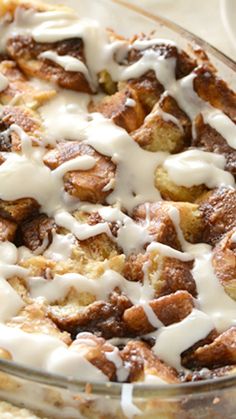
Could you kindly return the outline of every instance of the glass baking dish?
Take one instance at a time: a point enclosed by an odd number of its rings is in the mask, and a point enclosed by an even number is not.
[[[182,419],[235,418],[236,412],[236,375],[232,375],[221,378],[177,385],[151,385],[107,383],[87,383],[74,379],[48,373],[20,365],[4,360],[0,360],[0,398],[17,406],[24,406],[34,411],[39,417],[48,418],[87,418],[106,419],[132,417],[166,419]],[[155,30],[159,38],[163,37],[174,41],[182,48],[190,52],[204,50],[208,55],[212,63],[218,70],[219,75],[228,82],[231,87],[236,88],[236,63],[197,37],[172,22],[143,11],[120,0],[74,0],[64,0],[65,5],[71,6],[79,12],[81,16],[96,18],[101,24],[115,29],[118,33],[129,36],[138,32],[150,32]],[[48,2],[58,4],[57,0],[52,0]]]

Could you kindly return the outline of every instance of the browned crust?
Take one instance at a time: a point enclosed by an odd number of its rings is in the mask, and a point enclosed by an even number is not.
[[[129,88],[120,91],[111,96],[107,96],[97,103],[90,106],[90,112],[98,112],[102,113],[105,117],[110,119],[117,125],[123,128],[128,132],[134,131],[142,124],[145,117],[145,113],[141,104],[135,91]],[[135,101],[135,106],[127,106],[127,99],[131,99]]]
[[[196,285],[191,272],[193,266],[193,262],[183,262],[177,259],[165,257],[158,255],[153,256],[146,254],[139,254],[137,255],[133,254],[128,257],[124,266],[123,274],[129,281],[143,281],[144,275],[143,267],[146,262],[148,265],[147,274],[151,283],[155,290],[155,296],[158,297],[170,294],[180,290],[183,290],[188,292],[195,297],[197,296]],[[158,273],[157,280],[155,277],[156,270]]]
[[[14,61],[8,60],[4,60],[0,62],[0,70],[3,75],[8,78],[8,85],[6,89],[2,92],[0,92],[0,102],[4,105],[6,105],[14,99],[14,103],[18,105],[26,104],[31,108],[37,107],[53,97],[56,93],[54,89],[46,90],[37,90],[31,85],[27,79],[23,74]]]
[[[236,123],[236,95],[228,86],[223,80],[218,78],[212,71],[208,66],[203,65],[195,70],[196,76],[194,80],[194,87],[196,91],[201,98],[207,102],[209,102],[212,106],[221,110],[227,115]]]
[[[7,130],[11,127],[11,125],[15,124],[24,130],[28,135],[32,137],[33,145],[37,145],[37,142],[33,139],[42,137],[42,128],[41,121],[38,114],[34,111],[24,106],[10,106],[4,106],[1,114],[0,121],[0,151],[19,151],[21,148],[21,141],[18,134],[14,131],[11,132]]]
[[[195,125],[196,133],[196,138],[193,139],[192,144],[195,147],[200,148],[205,151],[220,154],[225,156],[226,160],[225,170],[227,170],[236,176],[236,150],[230,147],[225,139],[213,128],[209,125],[204,123],[202,116],[199,116],[196,121]]]
[[[64,177],[65,190],[73,196],[83,201],[88,201],[94,203],[104,203],[107,196],[111,193],[111,189],[107,191],[103,191],[106,185],[115,178],[115,166],[108,157],[103,156],[98,153],[91,147],[85,144],[73,141],[66,142],[60,142],[57,147],[57,148],[50,151],[44,156],[44,163],[51,169],[55,169],[63,163],[78,156],[87,155],[94,157],[96,160],[96,164],[92,169],[84,171],[71,171],[65,174]]]
[[[105,341],[105,339],[96,336],[91,333],[87,332],[88,333],[80,333],[72,345],[74,351],[77,347],[78,352],[82,352],[85,356],[85,358],[97,368],[101,370],[108,377],[110,381],[117,381],[117,370],[115,364],[111,361],[108,360],[106,355],[114,351],[115,347]],[[89,345],[89,341],[93,341],[93,346]],[[88,344],[86,346],[86,340],[88,340]],[[80,343],[80,341],[81,340],[84,342]]]
[[[224,237],[216,246],[213,251],[213,255],[212,262],[216,275],[219,280],[224,287],[225,291],[230,295],[230,297],[236,300],[236,243],[232,240],[232,236],[236,233],[236,227],[229,232]]]
[[[84,74],[80,72],[65,71],[64,68],[50,60],[44,58],[40,58],[40,54],[45,51],[51,50],[55,52],[59,55],[69,55],[82,61],[86,64],[83,49],[83,44],[82,40],[78,38],[74,38],[53,43],[38,43],[33,40],[33,37],[17,35],[8,40],[7,51],[13,60],[14,59],[23,72],[29,76],[34,77],[38,77],[41,79],[49,81],[53,81],[61,87],[85,93],[92,93],[91,87]]]
[[[219,336],[215,338],[213,342],[199,347],[194,351],[185,356],[182,360],[182,364],[187,367],[194,368],[202,367],[213,368],[234,364],[236,363],[236,328],[234,326]]]
[[[153,353],[146,343],[139,341],[133,341],[131,340],[125,347],[121,352],[121,356],[126,364],[129,366],[130,370],[128,379],[130,382],[141,381],[144,379],[145,374],[149,374],[159,378],[166,382],[170,384],[178,383],[179,381],[176,371],[157,358]]]
[[[32,219],[21,224],[18,234],[20,244],[25,246],[29,248],[30,250],[34,251],[41,246],[44,240],[48,241],[47,245],[49,245],[52,238],[52,230],[56,228],[55,223],[53,219],[44,214],[40,214]]]
[[[203,236],[203,241],[212,245],[214,245],[221,240],[221,239],[225,234],[233,229],[236,225],[236,191],[232,188],[228,187],[222,187],[212,190],[202,198],[199,204],[199,210],[202,215],[205,225]]]
[[[0,241],[13,241],[15,237],[17,226],[18,225],[14,222],[0,217]]]
[[[33,199],[31,198],[23,198],[16,200],[12,201],[8,201],[0,200],[0,215],[4,218],[8,219],[17,223],[19,223],[30,217],[32,217],[36,215],[38,211],[39,207],[38,203]]]
[[[91,304],[74,314],[63,317],[56,315],[55,311],[48,309],[49,315],[61,330],[65,330],[69,332],[75,337],[79,332],[90,332],[107,339],[114,337],[123,337],[129,335],[129,330],[122,319],[122,316],[125,310],[131,306],[131,303],[126,296],[114,291],[111,295],[108,302],[102,301],[97,301]]]
[[[189,144],[191,136],[191,122],[187,116],[178,106],[177,102],[171,96],[165,96],[154,106],[151,112],[146,118],[142,126],[132,134],[133,139],[142,147],[150,151],[167,151],[171,153],[176,153],[181,151],[185,146]],[[170,120],[166,120],[162,115],[162,111],[176,118],[178,122],[178,124]]]
[[[182,320],[190,314],[193,308],[193,301],[192,297],[188,292],[184,291],[177,291],[176,293],[161,297],[155,300],[150,301],[149,305],[159,320],[166,326],[178,322]],[[123,317],[124,322],[132,332],[138,335],[144,335],[153,331],[157,329],[150,324],[144,309],[143,309],[142,305],[137,305],[125,310]]]
[[[137,35],[131,39],[131,44],[132,48],[130,50],[128,54],[127,60],[129,64],[131,64],[137,61],[141,58],[144,51],[149,50],[153,50],[158,52],[158,56],[162,56],[166,58],[176,58],[176,67],[175,74],[177,79],[181,78],[189,74],[196,66],[196,62],[187,55],[184,51],[180,51],[177,47],[169,44],[157,44],[146,48],[142,50],[136,49],[135,46],[134,41],[139,40],[149,39],[143,35]]]

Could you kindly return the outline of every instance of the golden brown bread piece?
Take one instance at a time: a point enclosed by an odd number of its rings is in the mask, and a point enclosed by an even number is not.
[[[23,199],[19,199],[12,201],[8,201],[0,200],[0,215],[4,218],[8,219],[17,223],[20,223],[26,219],[34,216],[38,213],[39,207],[38,203],[33,199],[31,198],[21,198]]]
[[[122,337],[132,335],[132,334],[122,318],[124,311],[132,305],[128,298],[124,295],[119,293],[120,292],[113,291],[108,301],[96,301],[75,311],[66,313],[68,314],[62,317],[60,311],[57,311],[50,307],[48,307],[48,316],[56,323],[60,330],[65,330],[75,336],[80,332],[84,332],[88,331],[93,333],[98,336],[102,336],[103,338],[108,339],[115,337]]]
[[[186,54],[182,51],[178,51],[176,47],[170,45],[158,44],[152,47],[149,47],[143,50],[136,49],[134,44],[132,45],[134,41],[141,39],[145,39],[145,37],[141,35],[142,36],[135,36],[130,42],[133,47],[129,49],[128,57],[125,57],[125,64],[128,62],[129,65],[134,63],[138,61],[142,56],[143,52],[148,49],[152,49],[156,51],[159,56],[171,57],[176,58],[176,77],[179,78],[183,77],[191,72],[195,66],[196,63]],[[119,82],[118,85],[119,90],[123,89],[127,85],[136,91],[140,102],[141,102],[147,112],[150,112],[154,105],[159,100],[161,95],[164,91],[164,89],[160,82],[157,80],[154,71],[150,70],[140,77],[136,79],[131,79],[126,82]]]
[[[178,383],[179,381],[176,370],[170,367],[159,359],[151,350],[146,343],[139,341],[133,341],[131,340],[124,348],[120,353],[123,360],[129,366],[130,370],[128,380],[131,382],[143,381],[146,375],[151,375],[162,380],[167,383],[172,384]]]
[[[161,297],[157,299],[152,300],[148,303],[155,314],[160,321],[166,326],[181,321],[191,313],[194,304],[192,296],[188,292],[184,291],[177,291],[176,293]],[[130,330],[132,332],[138,336],[147,334],[157,329],[157,327],[155,327],[150,323],[148,318],[142,305],[137,305],[132,307],[125,310],[123,316],[123,320]]]
[[[195,121],[195,125],[196,137],[193,139],[192,144],[195,147],[200,148],[205,151],[210,152],[217,153],[225,156],[226,160],[225,170],[227,170],[236,176],[236,150],[230,147],[225,139],[213,128],[209,125],[204,123],[203,119],[200,114]]]
[[[180,186],[174,183],[170,178],[166,169],[162,166],[158,166],[155,172],[155,186],[160,192],[163,199],[166,200],[180,201],[193,202],[198,198],[204,194],[209,189],[204,185],[199,185],[193,186],[188,188],[184,186]]]
[[[0,151],[19,151],[21,148],[21,141],[20,137],[17,132],[13,130],[9,130],[10,126],[14,124],[20,127],[23,131],[31,137],[33,145],[37,145],[37,138],[42,138],[42,130],[43,132],[41,121],[38,114],[35,111],[24,106],[8,106],[4,106],[4,107],[1,113],[0,122]]]
[[[4,106],[12,102],[16,105],[26,105],[32,109],[36,108],[53,97],[56,93],[55,89],[45,90],[38,90],[33,87],[17,66],[15,62],[10,60],[5,60],[0,63],[0,72],[7,78],[9,83],[7,87],[4,91],[0,92],[0,101]]]
[[[148,229],[154,240],[178,249],[182,248],[177,237],[176,229],[170,217],[169,211],[174,208],[178,209],[180,220],[180,227],[183,233],[185,240],[195,243],[201,241],[204,225],[202,217],[197,205],[186,202],[167,202],[161,201],[156,203],[142,204],[134,209],[132,216],[135,221],[142,224],[146,223],[147,218],[149,221],[149,225]]]
[[[31,36],[17,35],[8,39],[7,47],[7,51],[10,56],[18,65],[24,73],[31,77],[35,77],[48,81],[52,80],[61,87],[85,93],[92,93],[91,87],[83,72],[66,71],[63,67],[48,59],[40,57],[40,54],[46,51],[53,51],[61,56],[69,55],[81,61],[86,64],[84,55],[83,42],[80,38],[74,38],[51,43],[37,43]]]
[[[23,222],[20,227],[18,232],[19,240],[20,244],[28,247],[31,251],[35,251],[39,247],[40,247],[45,239],[48,242],[46,246],[47,247],[52,239],[52,231],[56,229],[55,223],[53,219],[44,214],[40,214],[31,220]]]
[[[223,80],[218,78],[211,70],[208,66],[203,65],[197,68],[194,72],[196,76],[194,80],[194,88],[199,96],[204,100],[212,105],[212,106],[221,110],[227,115],[236,123],[236,95]]]
[[[130,63],[128,64],[133,64],[142,58],[143,52],[148,50],[152,50],[158,53],[158,57],[162,56],[166,58],[175,58],[176,60],[175,75],[177,79],[179,79],[187,75],[195,68],[196,62],[187,55],[184,51],[180,50],[175,46],[170,44],[161,43],[153,44],[152,46],[148,46],[142,49],[136,48],[135,41],[144,41],[149,39],[141,33],[141,35],[137,35],[133,37],[130,41],[130,48],[128,52],[128,56],[124,58]]]
[[[104,97],[101,101],[95,104],[91,104],[89,108],[90,112],[98,112],[102,113],[105,117],[110,119],[117,125],[123,128],[128,132],[133,131],[140,127],[143,122],[145,117],[145,113],[141,104],[135,91],[129,88],[126,88],[118,92],[113,95]],[[129,106],[127,100],[131,100],[130,99],[134,101],[134,106]]]
[[[0,218],[0,241],[13,241],[15,237],[17,226],[17,224],[13,221],[8,220],[1,217]]]
[[[84,240],[79,241],[79,245],[81,250],[83,251],[86,256],[86,258],[91,259],[98,262],[100,261],[104,261],[113,257],[117,256],[119,252],[116,244],[113,240],[104,233],[97,235]],[[73,215],[78,222],[82,223],[86,223],[91,226],[100,223],[105,222],[97,212],[93,212],[90,214],[80,210],[76,210]],[[112,227],[110,224],[110,230]]]
[[[118,82],[118,90],[122,90],[127,87],[130,88],[136,92],[139,101],[142,105],[144,109],[147,113],[151,111],[156,102],[160,99],[161,94],[164,92],[164,88],[158,81],[153,71],[150,71],[137,79],[133,79],[123,82]]]
[[[103,190],[107,185],[115,179],[115,166],[108,157],[103,156],[98,153],[90,146],[79,142],[71,141],[63,142],[58,143],[57,147],[46,154],[44,158],[44,163],[52,170],[56,168],[65,162],[78,156],[87,155],[94,157],[96,160],[96,164],[92,169],[84,171],[71,171],[65,174],[64,177],[65,190],[74,197],[78,198],[82,201],[88,201],[94,203],[103,203],[111,191],[112,188],[108,190]]]
[[[151,252],[151,254],[147,254],[130,255],[127,259],[124,265],[123,274],[129,281],[138,281],[142,282],[144,277],[144,270],[143,272],[144,263],[147,263],[147,267],[145,270],[148,280],[152,285],[155,291],[155,297],[158,297],[174,293],[179,290],[185,290],[196,298],[196,285],[192,275],[191,270],[193,267],[193,262],[184,262],[177,259],[162,256],[162,255],[157,252]]]
[[[230,187],[220,187],[211,191],[202,197],[199,201],[199,209],[201,216],[204,221],[205,226],[203,234],[203,241],[212,245],[215,245],[225,234],[233,229],[236,225],[236,190]]]
[[[142,126],[132,134],[133,139],[143,148],[150,151],[166,151],[171,153],[175,153],[179,152],[183,149],[184,145],[188,144],[191,134],[191,122],[187,116],[178,106],[175,100],[169,96],[166,96],[158,102],[153,108],[150,114],[146,117]],[[171,115],[178,120],[178,124],[171,120]],[[170,115],[170,119],[163,116],[163,112]]]
[[[236,328],[232,327],[214,339],[212,343],[206,344],[203,346],[198,347],[195,351],[192,351],[186,355],[182,357],[182,364],[186,367],[195,368],[202,367],[213,368],[234,364],[236,363]]]
[[[236,227],[226,234],[223,238],[216,246],[213,250],[213,254],[212,263],[214,269],[217,277],[223,286],[225,290],[230,297],[236,300],[236,240],[233,240],[233,234],[236,238]]]
[[[37,303],[32,303],[23,308],[17,315],[7,322],[7,325],[11,327],[19,328],[24,331],[28,333],[41,333],[46,334],[57,337],[62,340],[68,345],[72,342],[70,336],[67,332],[61,332],[49,317],[48,317],[44,306]]]

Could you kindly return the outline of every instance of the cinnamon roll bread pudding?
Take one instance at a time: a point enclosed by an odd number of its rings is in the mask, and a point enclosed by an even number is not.
[[[95,21],[81,18],[71,9],[25,0],[1,0],[0,5],[0,59],[0,241],[0,356],[18,363],[89,382],[104,382],[170,384],[208,379],[233,374],[236,370],[236,191],[235,186],[236,164],[236,95],[219,76],[207,57],[188,55],[173,42],[153,35],[136,34],[130,40],[102,27]]]

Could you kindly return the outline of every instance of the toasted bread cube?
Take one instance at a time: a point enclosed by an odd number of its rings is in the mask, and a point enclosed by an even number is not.
[[[236,175],[236,150],[230,147],[227,142],[220,133],[219,133],[213,128],[209,125],[204,123],[202,116],[200,116],[195,120],[195,125],[196,137],[193,139],[192,144],[195,147],[201,148],[203,150],[209,152],[217,153],[225,156],[226,162],[225,169],[232,173],[234,175]]]
[[[213,250],[213,254],[212,263],[217,277],[223,286],[228,295],[236,301],[236,244],[233,238],[236,233],[236,227],[226,234],[223,238],[216,246]]]
[[[233,188],[227,187],[219,187],[202,196],[199,200],[199,210],[205,225],[203,237],[204,242],[214,245],[221,240],[221,239],[225,234],[233,229],[236,225],[236,192]]]
[[[147,113],[151,111],[156,102],[160,99],[160,97],[164,90],[162,85],[158,81],[153,71],[149,71],[149,72],[142,76],[137,79],[132,79],[126,82],[118,82],[118,91],[122,91],[127,87],[132,89],[136,94],[140,103],[141,103],[144,109]]]
[[[174,208],[178,209],[180,220],[180,227],[186,240],[194,243],[202,240],[203,230],[205,226],[203,218],[197,204],[194,204],[186,202],[172,202],[170,201],[166,202],[162,201],[162,202],[151,203],[146,205],[144,204],[140,205],[134,210],[133,215],[134,220],[140,223],[145,223],[148,218],[149,220],[149,231],[155,240],[176,248],[180,248],[180,243],[178,242],[176,230],[170,217],[170,210]]]
[[[122,318],[124,311],[132,305],[128,298],[124,295],[113,291],[108,301],[95,301],[88,305],[81,304],[80,308],[76,310],[72,307],[68,305],[69,310],[63,312],[59,309],[55,310],[54,306],[48,307],[48,314],[53,321],[57,324],[60,330],[64,330],[72,334],[72,336],[76,336],[80,332],[86,332],[88,331],[104,338],[109,339],[115,337],[120,337],[129,336],[130,331],[126,324]],[[88,297],[86,297],[86,302],[88,301]]]
[[[176,185],[169,177],[167,170],[160,166],[156,169],[155,176],[155,186],[160,192],[163,199],[167,200],[180,201],[193,202],[207,191],[209,189],[204,185],[198,185],[187,188],[187,187]]]
[[[188,117],[180,109],[174,99],[169,96],[166,96],[155,105],[152,111],[146,118],[143,125],[136,131],[132,135],[135,141],[142,147],[150,151],[166,151],[172,153],[180,152],[189,141],[191,133],[191,123]]]
[[[17,227],[17,224],[14,222],[0,217],[0,241],[12,241],[14,240]]]
[[[199,347],[195,350],[189,353],[182,357],[182,363],[185,367],[196,368],[202,367],[211,368],[222,367],[220,366],[235,364],[236,362],[236,328],[232,327],[217,337],[212,342]]]
[[[21,198],[23,199],[19,199],[12,201],[8,201],[0,200],[0,215],[4,218],[8,219],[17,223],[19,223],[30,217],[35,215],[38,211],[39,207],[38,203],[33,199],[31,198]]]
[[[207,102],[209,102],[212,106],[221,110],[227,115],[236,123],[236,95],[223,80],[219,79],[212,71],[208,66],[203,65],[195,70],[196,76],[194,80],[194,87],[197,93],[201,98]]]
[[[16,131],[9,132],[8,129],[12,124],[15,124],[21,128],[27,134],[31,137],[33,146],[38,144],[34,139],[40,138],[42,135],[42,126],[38,114],[34,111],[24,106],[4,106],[1,114],[0,123],[0,151],[19,151],[21,148],[21,141],[20,137]]]
[[[40,54],[46,51],[53,51],[61,56],[69,55],[81,61],[85,64],[83,41],[79,38],[73,38],[51,43],[38,43],[31,37],[27,35],[15,35],[8,39],[7,46],[7,51],[10,56],[18,65],[25,74],[31,77],[36,77],[48,81],[52,80],[61,87],[85,93],[92,93],[91,87],[84,73],[73,71],[66,71],[63,67],[51,60],[41,57]]]
[[[193,298],[188,292],[184,291],[177,291],[176,293],[161,297],[157,299],[152,300],[148,303],[156,316],[165,326],[178,322],[182,320],[190,314],[193,308]],[[125,310],[123,315],[123,319],[125,323],[132,333],[139,335],[144,335],[158,329],[150,323],[145,311],[142,305],[137,305],[132,307]]]
[[[131,382],[144,381],[146,376],[153,376],[167,383],[171,384],[175,384],[179,382],[176,370],[170,367],[160,360],[151,350],[146,343],[139,341],[133,341],[131,340],[125,347],[121,352],[121,356],[126,363],[130,366],[129,381]]]
[[[29,221],[25,221],[20,227],[19,233],[20,239],[21,244],[29,248],[30,250],[35,251],[39,247],[40,247],[45,239],[49,239],[52,234],[53,229],[55,230],[56,226],[53,220],[44,214],[40,214]]]
[[[133,131],[140,127],[143,122],[145,117],[145,113],[141,104],[140,103],[136,93],[134,90],[126,88],[126,89],[120,91],[111,96],[107,96],[99,102],[95,104],[90,106],[90,111],[94,112],[98,112],[102,113],[105,117],[111,119],[115,124],[120,126],[125,129],[129,132]]]
[[[12,102],[16,105],[26,105],[31,108],[36,108],[55,96],[56,92],[54,89],[46,90],[38,90],[33,87],[17,66],[15,62],[9,60],[5,60],[0,63],[0,72],[7,78],[9,83],[7,87],[4,91],[0,92],[0,101],[3,105],[7,105]]]
[[[55,169],[63,163],[78,156],[87,155],[94,157],[96,160],[96,165],[91,169],[84,171],[79,170],[67,172],[64,176],[65,189],[68,193],[82,201],[88,201],[94,203],[103,203],[111,191],[111,189],[106,190],[106,186],[115,179],[115,166],[108,157],[103,156],[96,152],[93,148],[88,145],[73,141],[69,142],[60,142],[55,149],[51,150],[45,155],[44,160],[45,164],[51,169]]]

